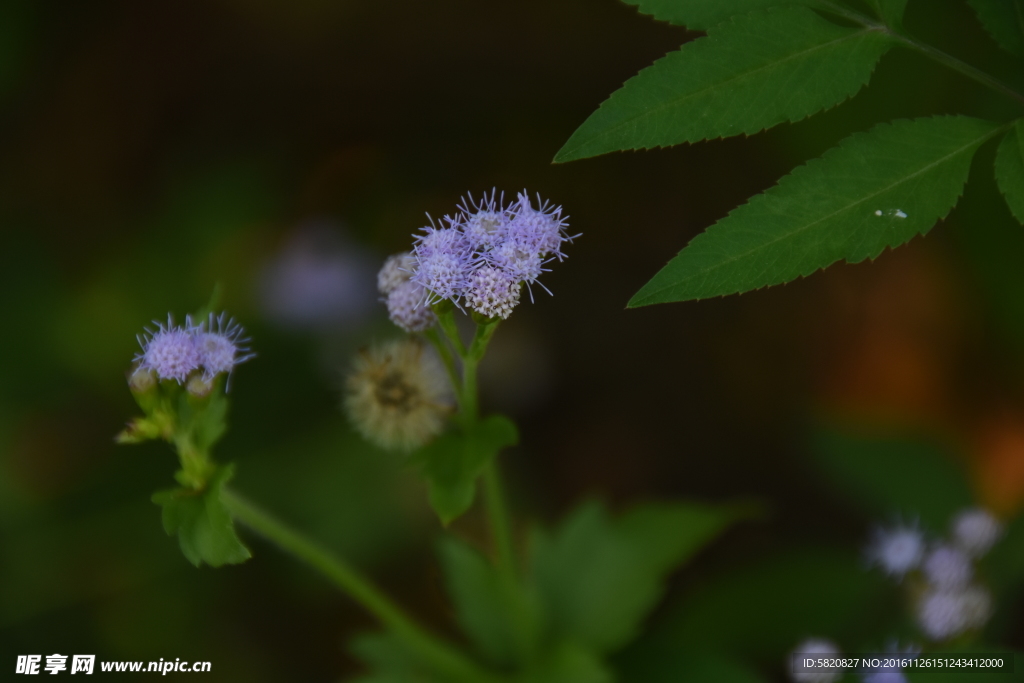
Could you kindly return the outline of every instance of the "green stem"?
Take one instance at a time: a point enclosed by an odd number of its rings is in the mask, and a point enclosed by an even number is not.
[[[445,301],[434,306],[434,310],[440,326],[444,333],[451,343],[456,352],[461,357],[466,356],[466,349],[461,339],[455,322],[454,313],[452,306],[449,302]]]
[[[510,518],[505,500],[500,475],[495,458],[487,464],[483,472],[486,508],[496,550],[498,568],[508,581],[512,582],[516,581],[516,572]]]
[[[996,78],[928,44],[911,37],[894,28],[830,0],[818,0],[820,5],[836,15],[841,16],[868,29],[883,32],[899,43],[934,61],[958,72],[993,90],[1009,97],[1024,105],[1024,95]]]
[[[235,518],[321,572],[398,636],[414,651],[437,670],[464,681],[492,681],[497,680],[472,662],[456,649],[429,634],[375,586],[346,563],[248,502],[233,491],[224,489],[221,499]]]
[[[437,351],[444,365],[451,383],[455,391],[459,393],[460,382],[453,355],[450,348],[442,339],[436,328],[430,328],[423,333],[425,338],[432,344]]]

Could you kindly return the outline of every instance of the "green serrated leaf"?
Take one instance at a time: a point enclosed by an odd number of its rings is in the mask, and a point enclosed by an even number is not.
[[[649,148],[743,134],[752,134],[784,122],[802,119],[851,97],[867,83],[877,61],[892,43],[883,32],[837,26],[804,7],[792,6],[745,14],[710,30],[707,37],[685,44],[681,49],[662,58],[630,80],[585,121],[555,156],[556,163],[622,150]]]
[[[967,481],[966,473],[951,454],[938,445],[912,437],[858,436],[822,426],[813,434],[812,454],[824,473],[834,481],[837,490],[847,494],[870,514],[880,519],[887,519],[898,513],[907,518],[918,518],[937,534],[946,528],[955,511],[972,505],[973,497]]]
[[[447,582],[448,592],[452,597],[461,627],[480,652],[493,663],[503,666],[520,665],[532,658],[540,639],[542,627],[542,616],[539,602],[534,594],[504,578],[490,562],[479,553],[462,542],[448,536],[440,542],[439,551]]]
[[[641,506],[613,521],[602,505],[593,502],[581,506],[550,536],[539,531],[534,533],[531,571],[554,628],[567,637],[598,652],[607,652],[622,646],[635,635],[643,618],[661,596],[665,575],[719,533],[740,515],[736,509],[679,503]]]
[[[735,16],[770,7],[785,5],[817,5],[814,0],[623,0],[628,4],[636,5],[639,11],[659,20],[686,27],[692,30],[706,30]]]
[[[514,423],[507,418],[499,415],[493,415],[481,420],[469,431],[446,433],[414,454],[410,461],[421,466],[423,472],[429,483],[429,497],[431,505],[445,526],[466,511],[471,505],[475,496],[476,480],[493,457],[503,448],[516,443],[518,436]]]
[[[902,21],[906,6],[908,0],[868,0],[873,9],[877,12],[878,16],[889,26],[894,27],[898,27],[902,25]]]
[[[808,275],[839,260],[853,263],[878,256],[884,248],[896,246],[926,232],[955,205],[968,175],[971,159],[978,147],[1000,130],[995,124],[961,115],[898,121],[852,135],[817,160],[812,160],[780,180],[779,184],[742,205],[697,237],[631,299],[629,307],[705,298],[743,292],[785,282]]]
[[[231,516],[221,499],[221,490],[234,474],[234,465],[226,465],[219,468],[209,480],[206,488],[200,492],[186,488],[167,490],[155,493],[152,497],[153,502],[162,506],[162,519],[165,530],[170,536],[177,534],[182,552],[191,563],[198,567],[204,562],[214,567],[244,562],[251,557],[249,550],[243,545],[236,534]]]
[[[996,179],[1000,189],[1012,213],[1019,222],[1024,223],[1024,120],[1019,120],[1014,128],[1005,136],[998,149],[994,165]]]
[[[981,24],[999,46],[1006,51],[1019,57],[1024,57],[1024,0],[968,0],[968,4],[974,9]]]

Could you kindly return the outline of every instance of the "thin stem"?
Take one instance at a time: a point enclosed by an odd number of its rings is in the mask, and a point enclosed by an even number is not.
[[[883,32],[898,42],[934,61],[958,72],[993,90],[1009,97],[1019,103],[1024,104],[1024,95],[996,78],[928,44],[911,37],[900,31],[830,0],[819,0],[820,4],[831,12],[859,24],[867,29]]]
[[[445,335],[451,343],[457,354],[461,357],[466,356],[466,349],[462,341],[457,328],[451,304],[446,301],[435,306],[434,310],[440,326]]]
[[[438,332],[435,328],[430,328],[423,333],[425,338],[432,344],[437,351],[444,365],[450,381],[456,393],[460,391],[460,379],[455,364],[455,360],[450,348],[443,340]]]
[[[456,649],[429,634],[375,586],[343,561],[266,513],[260,510],[232,491],[225,489],[222,493],[222,500],[236,519],[318,570],[377,618],[383,624],[404,640],[407,645],[435,668],[464,681],[495,681],[494,677],[477,666]]]
[[[497,555],[497,562],[499,570],[510,582],[514,582],[516,578],[516,571],[509,513],[505,500],[500,475],[495,458],[489,462],[483,472],[486,507]]]

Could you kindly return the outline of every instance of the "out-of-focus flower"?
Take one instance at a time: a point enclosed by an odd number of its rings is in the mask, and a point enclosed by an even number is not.
[[[838,671],[803,671],[799,670],[800,659],[809,658],[816,660],[820,658],[829,659],[836,658],[841,655],[841,651],[835,643],[829,640],[821,638],[807,638],[797,645],[790,654],[790,666],[788,667],[791,680],[795,683],[834,683],[840,679],[842,673]]]
[[[925,540],[917,525],[904,525],[900,524],[888,529],[882,528],[876,529],[866,552],[868,560],[896,578],[901,578],[908,572],[919,567],[925,552]]]
[[[255,356],[246,345],[249,340],[245,335],[243,328],[223,313],[217,316],[210,312],[209,319],[194,329],[195,343],[200,355],[200,360],[205,372],[205,378],[208,380],[221,373],[230,373],[236,365],[250,359]]]
[[[953,544],[972,557],[979,557],[988,552],[1001,536],[1003,532],[1003,524],[986,510],[979,508],[972,508],[959,512],[953,520],[951,527]]]
[[[916,614],[918,623],[923,632],[931,639],[937,641],[947,640],[969,630],[982,627],[992,615],[992,602],[990,594],[983,588],[972,584],[965,587],[950,589],[934,588],[927,590],[920,598],[917,605]]]
[[[373,308],[376,299],[372,287],[373,258],[363,249],[347,240],[329,223],[314,222],[300,227],[286,241],[279,252],[264,267],[257,282],[260,307],[269,320],[283,327],[302,330],[327,330],[345,328],[361,322]]]
[[[180,383],[184,382],[189,374],[200,367],[202,358],[191,327],[187,322],[186,327],[175,326],[172,318],[169,314],[167,324],[154,321],[157,330],[148,330],[138,339],[143,351],[135,357],[140,368],[153,370],[160,379],[172,379]]]
[[[418,340],[412,338],[391,341],[363,351],[356,358],[353,370],[347,379],[345,405],[354,425],[368,439],[387,449],[409,451],[424,444],[443,430],[446,418],[452,411],[447,378],[439,363]]]
[[[970,558],[958,549],[949,545],[941,544],[929,551],[922,564],[923,573],[933,587],[940,589],[952,589],[962,587],[969,583],[973,577],[974,571]]]

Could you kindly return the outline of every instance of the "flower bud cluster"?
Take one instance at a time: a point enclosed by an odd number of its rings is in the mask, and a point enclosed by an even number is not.
[[[912,571],[917,585],[915,615],[922,631],[933,641],[944,641],[984,625],[992,614],[992,598],[988,590],[976,581],[974,561],[986,553],[998,540],[1002,533],[1002,524],[986,510],[975,508],[959,512],[952,522],[950,539],[927,539],[916,525],[898,525],[894,528],[877,530],[867,552],[869,560],[899,580]]]
[[[249,350],[243,328],[223,314],[216,316],[211,313],[207,320],[194,324],[188,315],[184,325],[175,325],[170,314],[166,324],[154,320],[155,329],[146,329],[146,333],[137,338],[143,350],[134,357],[140,371],[153,371],[159,380],[173,380],[182,385],[195,371],[202,370],[202,380],[208,382],[221,373],[230,373],[234,366],[253,357]]]
[[[536,206],[524,190],[509,205],[493,191],[478,201],[469,198],[463,201],[454,217],[446,215],[437,225],[432,221],[415,240],[412,252],[389,257],[378,277],[378,289],[385,298],[391,319],[406,331],[422,331],[434,323],[429,306],[447,299],[460,308],[464,306],[484,317],[506,319],[519,302],[522,286],[540,285],[538,279],[551,261],[565,259],[562,244],[573,239],[565,232],[568,224],[560,206],[553,206],[536,198]]]

